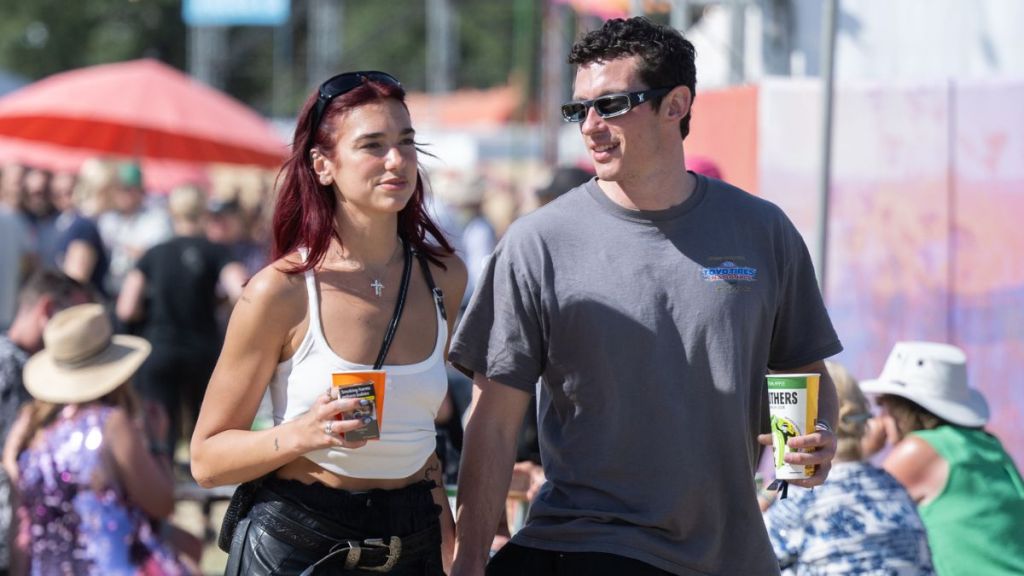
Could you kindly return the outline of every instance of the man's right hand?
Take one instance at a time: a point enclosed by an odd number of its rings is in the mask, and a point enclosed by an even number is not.
[[[474,377],[474,395],[465,432],[456,511],[456,544],[452,575],[467,576],[483,576],[489,557],[490,546],[505,506],[514,462],[517,439],[531,395],[522,390],[496,382],[478,374]]]

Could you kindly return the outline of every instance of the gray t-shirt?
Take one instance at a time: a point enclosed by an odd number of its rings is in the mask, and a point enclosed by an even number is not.
[[[593,180],[515,223],[495,249],[453,342],[449,358],[459,367],[538,395],[540,450],[547,478],[523,528],[512,540],[519,544],[548,550],[608,552],[640,560],[679,575],[778,575],[778,566],[757,505],[752,472],[760,452],[755,439],[767,416],[767,397],[763,382],[767,369],[792,369],[833,355],[842,349],[825,310],[806,247],[792,224],[777,206],[721,182],[698,176],[697,190],[685,203],[657,213],[630,211],[610,201]]]

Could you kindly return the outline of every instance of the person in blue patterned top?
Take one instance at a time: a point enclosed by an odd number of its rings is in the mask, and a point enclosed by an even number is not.
[[[926,533],[913,501],[899,482],[889,474],[865,461],[862,440],[870,414],[868,402],[855,381],[843,367],[830,361],[826,363],[840,399],[837,452],[829,479],[815,490],[796,489],[767,509],[764,519],[784,576],[852,575],[865,576],[930,576],[934,574]]]

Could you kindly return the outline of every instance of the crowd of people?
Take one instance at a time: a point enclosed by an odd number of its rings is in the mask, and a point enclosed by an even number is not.
[[[71,175],[8,163],[0,166],[0,394],[0,425],[5,440],[0,488],[0,574],[188,574],[197,572],[203,543],[169,521],[177,480],[236,487],[221,530],[227,574],[570,575],[624,574],[994,576],[1024,574],[1024,480],[997,438],[986,432],[988,404],[967,379],[967,357],[954,345],[898,342],[877,379],[860,382],[830,358],[843,350],[822,300],[805,243],[781,209],[724,182],[716,166],[683,153],[697,87],[694,49],[679,32],[641,18],[611,20],[575,42],[573,96],[560,112],[578,126],[593,165],[557,168],[535,192],[537,209],[508,224],[488,215],[495,182],[484,173],[425,172],[401,80],[381,71],[346,72],[325,80],[304,102],[272,201],[184,186],[158,197],[147,192],[138,163],[95,161]],[[759,488],[754,475],[768,447],[766,373],[820,373],[818,421],[788,441],[786,462],[812,471],[783,497]],[[370,395],[349,396],[333,385],[333,374],[384,372],[385,384]],[[523,524],[509,531],[509,494],[530,502]],[[380,436],[367,440],[353,434],[375,426]],[[265,409],[269,425],[253,426]],[[457,487],[454,509],[445,489]]]
[[[4,335],[0,349],[0,425],[11,452],[0,480],[0,573],[89,573],[130,573],[130,567],[146,565],[135,554],[127,561],[117,550],[86,546],[73,537],[77,530],[91,539],[99,537],[84,525],[111,522],[113,534],[143,547],[168,542],[170,562],[187,573],[194,572],[203,542],[165,521],[173,502],[174,482],[187,476],[187,455],[173,459],[191,432],[219,348],[223,323],[246,278],[246,265],[267,260],[256,229],[258,202],[245,207],[238,200],[241,190],[230,190],[228,199],[196,186],[180,186],[161,196],[146,190],[140,165],[135,162],[96,158],[86,161],[77,172],[48,170],[10,160],[0,163],[0,269],[0,330]],[[52,347],[44,333],[64,308],[93,301],[110,329],[141,339],[152,352],[138,355],[139,363],[110,389],[97,396],[59,400],[34,393],[26,365],[29,357]],[[83,434],[99,438],[91,449],[98,460],[51,461],[53,454],[78,449]],[[20,497],[23,510],[35,510],[31,497],[49,503],[65,500],[44,519],[15,514]],[[154,472],[146,462],[110,462],[110,455],[136,456],[138,446],[162,465]],[[37,530],[57,530],[64,540],[30,538]],[[55,478],[62,482],[19,486],[14,480]],[[138,445],[107,444],[105,438],[124,436]],[[91,380],[98,375],[83,363],[80,379]],[[102,338],[102,331],[78,333],[78,338]],[[100,498],[104,506],[82,504],[81,498]],[[90,568],[88,559],[100,552],[104,560]],[[141,494],[126,482],[146,485]],[[14,439],[18,430],[26,431],[19,445]],[[96,329],[99,321],[92,318],[85,328]],[[20,413],[27,424],[15,428]],[[153,521],[152,525],[137,522],[142,516]],[[104,507],[115,500],[122,508]],[[35,563],[45,554],[48,564]]]

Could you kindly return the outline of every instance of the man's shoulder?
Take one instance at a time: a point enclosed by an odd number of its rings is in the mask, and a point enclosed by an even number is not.
[[[791,220],[782,208],[770,200],[746,191],[736,186],[716,179],[706,178],[707,182],[706,204],[717,214],[727,217],[730,221],[755,228],[771,235],[779,234],[792,235],[797,231]]]
[[[767,199],[747,191],[737,186],[724,181],[708,177],[703,177],[706,181],[708,196],[720,202],[724,202],[733,207],[781,215],[783,212],[779,206]]]

